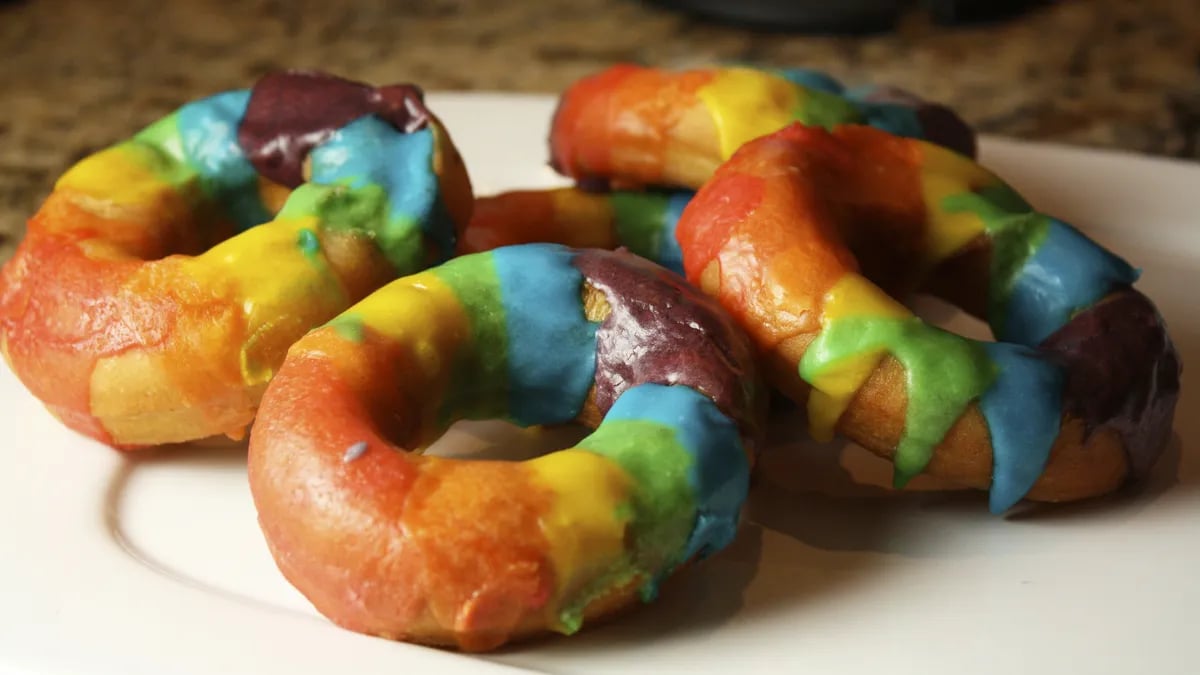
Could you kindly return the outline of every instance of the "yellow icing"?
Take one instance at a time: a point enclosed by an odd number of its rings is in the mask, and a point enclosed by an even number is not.
[[[820,373],[812,378],[813,389],[807,403],[810,432],[815,439],[823,442],[832,440],[837,422],[854,396],[884,356],[882,349],[857,354],[823,368]],[[855,274],[848,274],[840,279],[824,297],[823,324],[828,325],[843,317],[866,316],[884,318],[904,318],[911,315],[910,311],[862,276]]]
[[[307,327],[321,323],[346,305],[347,299],[320,253],[306,253],[299,243],[302,232],[314,230],[318,224],[316,217],[275,220],[220,243],[195,258],[185,259],[183,264],[187,273],[203,287],[226,290],[230,297],[239,299],[247,336],[240,353],[242,378],[247,385],[264,384],[271,378],[293,340],[306,332]],[[292,330],[277,330],[283,322],[292,324]]]
[[[117,205],[144,207],[155,203],[165,196],[174,196],[175,188],[160,178],[154,167],[164,164],[164,157],[150,146],[134,142],[130,142],[103,150],[80,161],[61,176],[55,185],[55,189],[63,189],[102,199]]]
[[[753,139],[775,132],[793,121],[795,111],[802,102],[800,90],[789,81],[759,70],[744,68],[729,68],[718,71],[711,81],[697,90],[697,96],[710,111],[718,133],[722,160],[728,159],[740,146]]]
[[[978,214],[970,211],[947,213],[940,206],[946,197],[976,190],[996,181],[992,175],[970,160],[943,149],[930,146],[924,148],[922,169],[920,173],[922,194],[928,217],[927,241],[924,247],[926,254],[925,264],[934,265],[948,258],[984,231],[984,225]]]
[[[607,458],[584,450],[569,449],[531,460],[527,464],[540,483],[556,495],[550,510],[539,521],[548,547],[548,553],[556,571],[557,587],[557,600],[547,607],[554,617],[565,604],[572,602],[571,595],[580,590],[582,585],[600,575],[625,553],[625,535],[627,518],[621,516],[621,505],[627,503],[634,481],[619,465]]]
[[[607,196],[588,193],[574,188],[561,188],[549,192],[553,203],[553,210],[557,221],[563,223],[581,223],[590,224],[611,222],[615,218]]]
[[[442,434],[437,417],[438,403],[443,400],[453,372],[450,361],[472,339],[470,319],[452,288],[431,271],[425,271],[393,282],[369,295],[349,310],[371,329],[406,347],[412,361],[404,364],[405,377],[402,384],[415,401],[424,402],[420,430],[411,451],[420,452]]]

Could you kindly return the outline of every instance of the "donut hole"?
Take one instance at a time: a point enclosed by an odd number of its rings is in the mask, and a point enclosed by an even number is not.
[[[599,425],[603,416],[594,402],[594,393],[590,390],[576,421],[563,424],[524,427],[502,420],[459,420],[452,424],[443,435],[426,450],[426,454],[450,458],[469,458],[479,460],[523,461],[575,446]],[[609,316],[611,309],[605,294],[586,280],[581,289],[581,301],[585,316],[590,323],[601,323]]]
[[[582,424],[569,424],[549,426],[537,426],[525,428],[502,420],[462,420],[455,423],[435,442],[426,450],[426,454],[447,458],[481,460],[514,461],[524,461],[574,446],[592,431]]]
[[[994,337],[990,328],[986,322],[964,310],[949,300],[927,293],[917,293],[908,298],[905,304],[924,321],[967,338],[980,341],[993,341]]]

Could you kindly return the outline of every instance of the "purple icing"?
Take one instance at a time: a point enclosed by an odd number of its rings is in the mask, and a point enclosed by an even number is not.
[[[590,284],[605,295],[611,311],[596,332],[595,404],[604,415],[625,389],[645,383],[687,385],[710,397],[721,410],[744,426],[755,424],[765,403],[750,342],[719,305],[672,272],[622,249],[617,251],[583,250],[573,262]]]
[[[292,188],[304,183],[303,163],[308,151],[330,137],[339,128],[361,117],[373,114],[407,134],[427,126],[431,115],[423,104],[423,92],[414,85],[401,84],[376,88],[323,73],[306,71],[283,71],[265,75],[254,85],[246,112],[238,130],[239,145],[258,172],[268,179]]]
[[[1040,345],[1044,349],[1058,354],[1067,364],[1067,378],[1064,395],[1064,410],[1082,419],[1089,433],[1103,426],[1112,428],[1121,435],[1135,477],[1144,475],[1158,459],[1171,433],[1173,416],[1179,394],[1182,365],[1178,354],[1155,307],[1143,294],[1130,289],[1079,314]]]
[[[918,118],[925,140],[950,149],[971,158],[975,158],[977,151],[976,135],[971,127],[951,109],[943,105],[929,102],[903,89],[889,86],[880,86],[873,89],[863,100],[870,102],[899,104],[911,107]]]

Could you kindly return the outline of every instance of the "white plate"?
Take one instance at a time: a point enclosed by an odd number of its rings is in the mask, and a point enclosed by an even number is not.
[[[483,657],[465,656],[354,635],[327,624],[277,573],[257,529],[240,449],[157,452],[130,460],[64,430],[28,395],[6,368],[0,368],[0,427],[6,431],[0,487],[0,673],[298,675],[491,672],[506,666],[552,673],[685,672],[922,673],[1195,673],[1200,654],[1192,641],[1200,624],[1200,420],[1196,389],[1185,389],[1172,447],[1145,488],[1115,499],[1003,519],[989,516],[982,493],[916,491],[899,494],[877,487],[854,487],[847,475],[875,484],[886,482],[889,466],[850,447],[838,461],[835,447],[796,446],[768,451],[741,536],[730,550],[678,577],[658,602],[609,625]],[[1200,363],[1200,315],[1192,310],[1200,283],[1200,167],[1124,155],[985,139],[983,160],[1026,192],[1036,204],[1077,224],[1145,269],[1141,287],[1158,302],[1189,365]],[[437,94],[430,99],[462,147],[480,192],[561,183],[544,165],[551,98]],[[460,450],[484,445],[477,427],[451,433]],[[954,317],[950,326],[977,327]]]

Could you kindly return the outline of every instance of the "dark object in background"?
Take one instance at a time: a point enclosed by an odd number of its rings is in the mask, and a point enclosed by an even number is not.
[[[819,0],[651,0],[656,4],[719,21],[742,25],[762,30],[851,34],[889,31],[903,12],[920,4],[926,5],[935,22],[945,25],[997,20],[1009,17],[1035,4],[1042,4],[1045,0],[925,0],[922,4],[911,0],[843,0],[839,2]]]
[[[1050,0],[925,0],[935,22],[944,25],[968,24],[1001,20],[1011,17],[1025,10],[1038,6],[1050,4]]]
[[[654,0],[657,4],[719,21],[767,30],[827,33],[864,33],[884,31],[893,25],[902,8],[903,0],[845,0],[841,2],[821,0]]]

